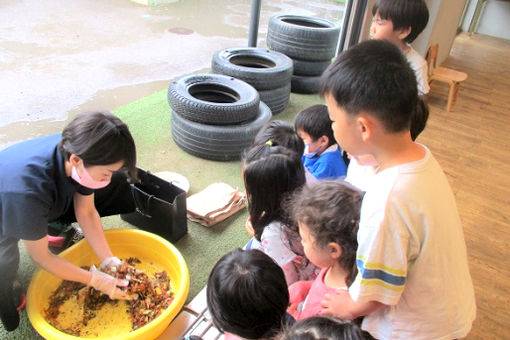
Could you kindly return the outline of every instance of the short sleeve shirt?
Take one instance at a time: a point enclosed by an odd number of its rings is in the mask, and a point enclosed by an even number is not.
[[[410,65],[414,72],[416,77],[419,95],[423,95],[429,93],[430,89],[428,81],[428,67],[426,62],[424,58],[415,50],[408,44],[409,50],[405,54],[406,57]]]
[[[84,195],[92,194],[93,190],[83,187],[66,175],[63,156],[57,147],[61,139],[61,134],[55,134],[21,142],[0,151],[0,237],[10,237],[28,240],[37,240],[47,235],[47,224],[63,215],[72,205],[74,192],[78,192]]]
[[[428,149],[423,145],[425,152],[424,159],[386,169],[376,174],[368,187],[362,203],[359,226],[357,258],[358,276],[349,289],[352,298],[357,302],[378,301],[387,305],[364,318],[362,328],[378,339],[446,339],[463,338],[469,331],[476,311],[474,292],[469,270],[463,232],[454,197],[444,173]]]

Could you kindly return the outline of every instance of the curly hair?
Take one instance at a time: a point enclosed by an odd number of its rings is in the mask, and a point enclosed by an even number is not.
[[[342,254],[339,260],[340,265],[351,273],[347,279],[347,284],[351,285],[357,273],[356,263],[357,235],[361,205],[362,193],[357,189],[346,182],[338,180],[323,180],[312,186],[305,186],[294,194],[286,204],[287,209],[290,215],[296,222],[305,224],[308,228],[317,245],[322,249],[332,242],[337,243],[342,249]]]

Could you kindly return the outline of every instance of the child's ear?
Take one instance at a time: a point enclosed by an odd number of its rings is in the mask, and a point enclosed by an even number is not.
[[[399,40],[404,40],[411,32],[411,27],[407,27],[406,29],[403,28],[398,31],[400,31],[398,35]]]
[[[74,154],[71,154],[69,158],[69,161],[71,165],[75,167],[78,166],[81,161],[82,161],[81,158]]]
[[[319,140],[320,144],[325,146],[329,145],[329,138],[326,136],[324,135],[319,138]]]
[[[371,136],[373,131],[373,125],[370,119],[363,115],[359,115],[357,118],[357,125],[362,141],[366,142]]]
[[[334,242],[330,242],[328,245],[329,252],[332,259],[338,259],[341,257],[342,253],[342,249],[340,245],[338,243]]]

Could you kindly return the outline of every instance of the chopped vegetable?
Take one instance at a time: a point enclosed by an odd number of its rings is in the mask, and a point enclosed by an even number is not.
[[[126,301],[128,307],[127,311],[130,317],[132,325],[132,330],[138,329],[159,316],[162,310],[167,309],[173,299],[173,292],[171,291],[170,280],[165,271],[155,273],[152,279],[145,273],[136,269],[133,265],[141,263],[139,259],[132,257],[122,262],[119,266],[103,269],[104,272],[117,278],[129,280],[129,284],[125,289],[132,300]],[[62,331],[69,334],[80,336],[82,326],[86,326],[90,320],[96,316],[96,312],[106,304],[117,304],[118,301],[112,300],[107,296],[91,287],[78,283],[64,280],[50,297],[49,307],[45,310],[46,318],[53,326]],[[74,296],[76,296],[78,302],[83,305],[83,316],[81,324],[76,325],[63,329],[59,325],[57,318],[60,312],[59,309],[61,305]],[[89,268],[83,268],[89,270]]]

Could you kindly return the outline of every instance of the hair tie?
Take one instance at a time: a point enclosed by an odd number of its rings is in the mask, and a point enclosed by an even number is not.
[[[270,140],[268,140],[265,144],[269,146],[273,146],[273,142]]]

